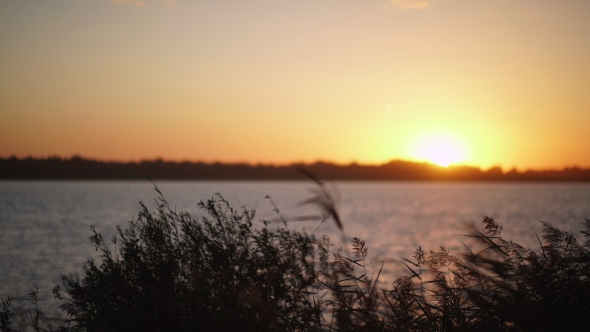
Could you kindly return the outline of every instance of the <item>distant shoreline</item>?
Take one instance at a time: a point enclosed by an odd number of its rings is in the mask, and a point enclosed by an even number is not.
[[[428,163],[421,163],[396,160],[380,165],[360,165],[356,164],[342,165],[320,162],[308,164],[296,164],[276,166],[270,165],[230,164],[194,162],[172,162],[160,160],[146,161],[135,163],[109,162],[73,157],[68,159],[56,158],[0,158],[0,180],[144,180],[148,178],[156,180],[274,181],[293,181],[308,180],[308,178],[299,172],[298,168],[306,169],[323,179],[339,181],[391,181],[466,182],[474,181],[485,182],[590,182],[590,168],[585,169],[576,167],[566,168],[559,170],[536,170],[503,172],[499,167],[483,170],[476,167],[464,166],[451,166],[447,168]]]
[[[275,180],[241,179],[178,179],[154,178],[110,179],[85,179],[81,178],[73,179],[42,178],[26,179],[8,179],[0,177],[0,183],[102,183],[115,183],[120,182],[141,183],[152,180],[157,185],[163,182],[172,183],[205,183],[209,182],[214,183],[309,183],[309,180],[302,179],[286,180],[279,179]],[[344,184],[348,183],[352,184],[357,183],[376,183],[421,184],[434,184],[438,183],[443,184],[496,184],[500,185],[505,184],[556,184],[573,185],[578,184],[583,185],[590,184],[590,181],[558,180],[387,180],[357,180],[335,179],[326,179],[325,181],[329,183]]]

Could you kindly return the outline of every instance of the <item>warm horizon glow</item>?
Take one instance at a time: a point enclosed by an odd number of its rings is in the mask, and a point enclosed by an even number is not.
[[[463,143],[458,139],[449,134],[438,133],[421,136],[410,148],[410,150],[416,160],[423,160],[428,161],[440,166],[446,167],[452,164],[466,163],[467,159],[467,153]]]
[[[196,1],[180,0],[18,0],[0,1],[0,38],[3,50],[0,54],[0,156],[38,157],[79,155],[98,160],[134,160],[151,159],[285,164],[320,160],[336,163],[382,164],[391,160],[428,161],[443,165],[458,163],[482,168],[555,169],[571,166],[590,167],[590,94],[586,91],[590,83],[590,1],[543,1],[431,0],[409,1],[375,0]],[[427,142],[425,147],[415,147],[421,136],[444,132],[457,142]]]

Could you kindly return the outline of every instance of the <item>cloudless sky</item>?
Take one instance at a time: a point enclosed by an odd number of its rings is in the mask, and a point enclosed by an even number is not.
[[[590,1],[578,0],[146,0],[0,0],[0,156],[69,156],[76,154],[97,159],[122,161],[152,159],[279,163],[319,161],[381,163],[394,159],[428,160],[430,156],[418,154],[420,145],[432,145],[443,138],[461,152],[456,162],[482,167],[553,168],[576,165],[590,167]]]

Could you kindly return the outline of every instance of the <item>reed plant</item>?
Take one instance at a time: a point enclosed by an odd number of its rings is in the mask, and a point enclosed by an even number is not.
[[[407,273],[388,284],[380,281],[383,265],[374,270],[369,269],[367,260],[369,249],[363,240],[354,237],[348,244],[333,195],[320,180],[314,180],[319,187],[306,203],[318,205],[326,218],[333,218],[343,235],[342,246],[334,246],[327,237],[316,238],[302,230],[289,229],[289,220],[282,218],[283,225],[255,224],[255,211],[244,208],[235,211],[220,194],[198,204],[205,214],[201,219],[172,209],[159,189],[154,212],[143,203],[137,217],[125,228],[117,226],[118,234],[107,242],[93,226],[91,239],[101,259],[87,261],[80,272],[62,275],[62,283],[53,290],[68,318],[63,326],[41,328],[35,300],[29,323],[35,331],[63,330],[74,331],[434,331],[577,331],[590,330],[590,220],[586,220],[581,242],[572,234],[544,222],[538,250],[527,249],[502,237],[502,228],[493,218],[485,217],[480,227],[473,226],[467,235],[472,241],[461,254],[452,254],[444,247],[429,251],[417,248],[412,257],[403,260]],[[7,298],[0,313],[0,331],[11,331],[13,315]]]

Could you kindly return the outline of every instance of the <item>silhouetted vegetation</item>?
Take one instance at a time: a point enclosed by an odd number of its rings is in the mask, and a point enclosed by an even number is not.
[[[590,181],[590,168],[585,169],[576,167],[553,170],[527,171],[521,172],[514,170],[504,172],[498,167],[485,170],[467,166],[450,166],[446,168],[432,164],[396,160],[380,165],[363,165],[355,164],[343,165],[321,162],[310,164],[295,164],[282,166],[270,165],[231,164],[192,162],[172,162],[160,160],[147,160],[136,163],[107,162],[80,158],[76,156],[69,159],[56,157],[41,159],[0,158],[0,179],[85,179],[90,180],[145,179],[149,177],[159,180],[277,180],[304,180],[308,179],[294,169],[303,167],[322,178],[334,180],[402,180],[425,181]]]
[[[366,261],[369,250],[364,241],[355,237],[350,244],[350,252],[333,246],[327,238],[317,239],[303,231],[289,229],[287,220],[281,225],[254,224],[255,211],[246,209],[234,210],[220,195],[198,205],[207,214],[199,219],[172,209],[158,190],[156,211],[151,211],[143,204],[137,218],[125,228],[117,227],[118,235],[109,242],[93,227],[91,239],[101,256],[98,261],[88,260],[80,272],[62,276],[62,282],[53,292],[62,302],[61,308],[69,318],[61,329],[75,331],[433,331],[586,331],[590,325],[590,220],[586,220],[582,243],[571,234],[544,222],[538,250],[526,249],[501,237],[502,227],[491,218],[483,218],[483,229],[474,226],[468,237],[473,240],[462,255],[452,255],[443,247],[427,253],[418,247],[411,259],[404,259],[408,273],[389,284],[380,281],[382,265],[378,270],[370,270]],[[337,215],[336,206],[321,182],[315,182],[321,187],[308,202],[319,206],[329,219]],[[30,292],[33,306],[28,323],[37,331],[58,329],[45,320],[36,307],[36,288]],[[8,298],[0,312],[1,331],[10,331],[12,315]]]

